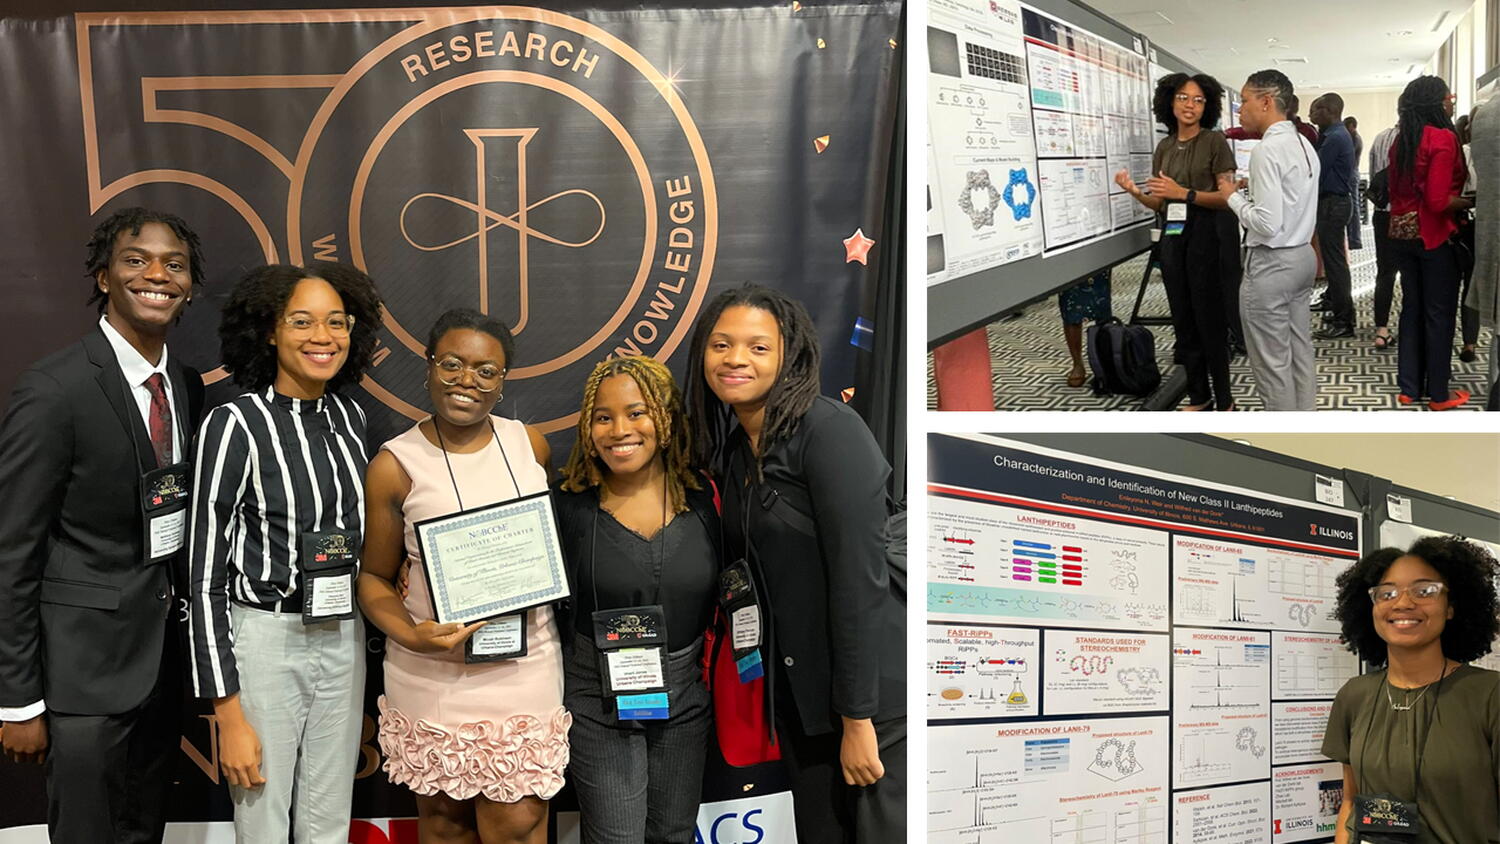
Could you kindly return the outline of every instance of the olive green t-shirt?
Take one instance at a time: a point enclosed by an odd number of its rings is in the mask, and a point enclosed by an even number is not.
[[[1186,142],[1178,142],[1175,131],[1160,141],[1153,155],[1151,175],[1164,172],[1184,188],[1200,191],[1217,191],[1216,174],[1236,170],[1235,160],[1227,140],[1220,131],[1206,129]]]
[[[1465,665],[1431,686],[1409,711],[1393,711],[1386,690],[1397,703],[1422,693],[1419,688],[1408,693],[1387,684],[1385,671],[1355,677],[1344,684],[1334,700],[1322,748],[1323,755],[1352,767],[1360,793],[1385,793],[1410,802],[1415,797],[1426,830],[1416,839],[1419,844],[1500,844],[1500,673]],[[1419,759],[1421,763],[1417,795],[1411,793]]]

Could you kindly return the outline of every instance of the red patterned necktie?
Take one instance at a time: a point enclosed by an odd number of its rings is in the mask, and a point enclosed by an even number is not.
[[[164,376],[160,373],[153,373],[144,384],[150,393],[149,418],[149,432],[159,468],[171,465],[173,448],[172,443],[173,433],[171,411],[164,387]]]

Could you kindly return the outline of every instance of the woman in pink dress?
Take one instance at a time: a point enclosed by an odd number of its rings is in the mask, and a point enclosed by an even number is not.
[[[545,843],[548,800],[562,787],[569,757],[568,734],[572,719],[562,704],[563,682],[560,641],[550,605],[524,612],[525,655],[501,661],[465,663],[465,643],[483,624],[436,624],[413,527],[418,522],[547,490],[549,449],[539,432],[515,420],[489,414],[500,398],[514,343],[506,326],[472,310],[458,309],[440,316],[429,337],[427,386],[436,413],[385,444],[370,464],[366,483],[367,519],[359,598],[366,616],[386,633],[385,693],[380,700],[379,738],[389,779],[415,792],[421,842]],[[410,564],[409,589],[404,599],[393,584],[404,561]]]

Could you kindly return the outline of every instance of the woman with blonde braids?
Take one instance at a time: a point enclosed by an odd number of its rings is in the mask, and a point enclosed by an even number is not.
[[[711,729],[711,700],[700,673],[703,636],[712,618],[719,568],[719,529],[712,495],[689,464],[690,449],[679,389],[664,364],[644,356],[606,360],[594,368],[585,388],[575,442],[556,498],[558,521],[573,597],[572,613],[563,613],[565,705],[573,713],[571,778],[578,795],[583,843],[693,842],[705,755]],[[610,641],[618,619],[654,619],[657,636],[664,636],[657,683],[648,688],[607,688],[600,664],[614,665]]]

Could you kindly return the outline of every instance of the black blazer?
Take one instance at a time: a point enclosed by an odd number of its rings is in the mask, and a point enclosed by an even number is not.
[[[144,700],[158,677],[168,625],[172,573],[167,565],[149,565],[145,558],[139,477],[156,465],[146,428],[103,330],[96,328],[78,342],[34,364],[18,378],[0,432],[0,488],[6,492],[0,511],[0,707],[23,707],[45,698],[49,710],[99,716],[127,712]],[[171,358],[169,364],[179,436],[196,431],[205,392],[198,373]]]
[[[884,721],[905,714],[905,606],[890,582],[884,546],[884,528],[888,513],[885,483],[891,470],[863,420],[847,405],[819,396],[787,441],[773,445],[763,456],[764,481],[754,481],[753,456],[742,431],[736,429],[729,443],[729,463],[723,487],[727,562],[746,551],[769,611],[768,681],[786,677],[804,730],[811,736],[841,730],[840,716]],[[772,689],[773,701],[785,694]]]

